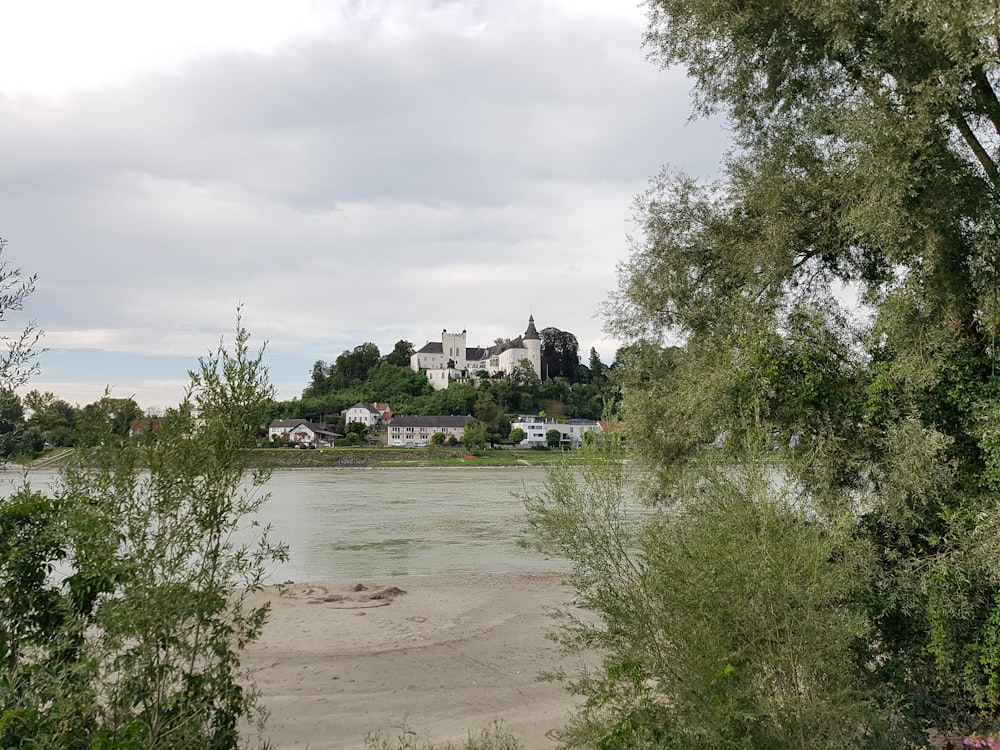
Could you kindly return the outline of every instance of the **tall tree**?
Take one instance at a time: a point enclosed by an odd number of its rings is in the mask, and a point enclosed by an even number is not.
[[[366,342],[349,351],[344,351],[337,358],[331,370],[330,377],[335,388],[344,388],[359,385],[367,378],[368,374],[380,362],[380,352],[374,343]]]
[[[849,597],[824,597],[832,629],[847,613],[864,614],[854,645],[827,659],[855,659],[854,691],[868,685],[901,736],[920,744],[927,726],[963,732],[1000,717],[1000,567],[994,546],[1000,520],[994,497],[1000,487],[1000,385],[997,341],[1000,330],[1000,151],[999,57],[1000,17],[995,2],[799,0],[649,0],[648,50],[663,65],[684,64],[695,82],[696,110],[727,115],[736,142],[719,182],[705,186],[667,169],[636,202],[638,233],[609,314],[612,331],[628,342],[620,369],[630,444],[652,470],[648,491],[696,528],[714,518],[728,492],[760,496],[758,480],[740,487],[724,472],[706,471],[706,445],[729,457],[730,465],[749,471],[751,460],[781,465],[794,498],[767,510],[793,518],[803,507],[840,542],[829,558],[863,561],[850,573],[864,584]],[[635,721],[641,708],[686,699],[642,686],[676,684],[641,650],[634,652],[635,699],[610,721],[618,730]],[[720,681],[713,697],[752,719],[727,725],[735,734],[718,742],[754,742],[752,721],[767,722],[762,703],[738,703],[739,690]],[[763,558],[746,572],[772,582],[776,602],[796,581],[765,570]],[[831,711],[843,710],[842,693],[827,692],[820,673],[802,675]],[[762,652],[748,667],[763,679],[786,668]],[[666,572],[651,555],[636,584],[660,584]],[[839,303],[846,286],[871,313],[855,319]],[[818,734],[815,741],[832,748],[868,740]],[[664,545],[678,540],[673,522],[656,520]],[[767,740],[768,747],[801,746],[792,734]],[[847,537],[834,533],[838,518],[856,521]],[[807,552],[808,528],[793,541]],[[694,723],[672,737],[695,738]],[[704,585],[715,585],[706,561]],[[797,726],[791,714],[776,728]],[[790,635],[774,620],[774,636]]]
[[[399,340],[395,345],[393,351],[388,354],[383,358],[383,362],[401,367],[410,367],[410,360],[414,352],[414,348],[412,343],[406,340]]]
[[[579,356],[579,345],[575,336],[571,333],[552,327],[547,327],[540,332],[541,344],[541,377],[545,379],[557,377],[565,377],[572,382],[575,376],[577,367],[580,363]]]
[[[130,397],[124,398],[111,397],[107,392],[102,398],[83,407],[80,411],[77,427],[77,440],[88,445],[96,445],[95,441],[101,441],[112,435],[119,439],[128,437],[132,422],[142,417],[142,411],[134,399]]]
[[[252,447],[273,395],[260,352],[250,351],[247,333],[238,323],[235,342],[198,361],[185,402],[165,414],[160,431],[122,441],[111,419],[95,420],[90,447],[79,450],[54,497],[46,497],[26,485],[13,496],[0,498],[0,731],[2,747],[49,747],[238,748],[251,740],[247,735],[263,716],[258,693],[240,662],[244,648],[260,635],[269,608],[253,603],[248,594],[288,552],[248,524],[266,500],[267,471],[252,466]],[[98,405],[105,411],[115,399],[103,399]]]
[[[589,355],[589,365],[588,365],[592,379],[597,379],[603,376],[607,368],[602,361],[595,347],[591,347]]]
[[[50,392],[41,393],[35,389],[24,395],[24,406],[31,411],[26,425],[40,430],[46,442],[56,446],[72,446],[77,438],[75,433],[78,410],[67,402]]]
[[[17,452],[25,426],[24,410],[21,400],[15,392],[8,390],[0,390],[0,458],[10,458]]]

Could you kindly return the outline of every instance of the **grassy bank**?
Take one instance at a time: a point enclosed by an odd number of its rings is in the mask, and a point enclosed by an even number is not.
[[[259,460],[277,468],[340,468],[363,467],[371,468],[390,467],[425,467],[540,466],[563,460],[572,460],[572,454],[555,451],[515,450],[488,450],[477,456],[471,456],[460,448],[399,448],[366,447],[362,448],[331,448],[308,450],[289,448],[274,448],[258,449]]]
[[[394,467],[503,467],[543,466],[557,462],[574,461],[574,454],[569,452],[510,449],[484,451],[481,455],[472,457],[460,448],[435,447],[418,448],[352,447],[344,448],[300,449],[294,448],[261,448],[255,450],[256,462],[280,469],[309,468],[371,468]],[[50,452],[29,464],[29,468],[57,469],[71,458],[72,450],[60,449],[60,453]]]

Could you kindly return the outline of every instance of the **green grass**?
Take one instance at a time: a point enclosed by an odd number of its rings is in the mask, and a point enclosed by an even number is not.
[[[260,448],[255,450],[256,461],[278,469],[313,468],[446,467],[462,468],[544,466],[559,462],[574,462],[578,456],[575,452],[545,451],[514,449],[487,450],[472,458],[462,447],[394,448],[374,446],[364,447],[307,449],[291,448]],[[52,455],[44,456],[32,464],[38,468],[57,469],[72,456],[72,450],[64,450],[54,461]]]
[[[261,460],[279,468],[332,467],[336,468],[363,467],[462,467],[543,466],[558,461],[573,460],[573,454],[556,451],[512,450],[487,450],[474,457],[461,448],[400,448],[367,447],[363,448],[328,448],[311,450],[295,449],[257,449]]]

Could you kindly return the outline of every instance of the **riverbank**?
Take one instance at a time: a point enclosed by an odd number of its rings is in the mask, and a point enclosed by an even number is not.
[[[461,448],[439,447],[415,448],[393,448],[371,446],[367,447],[309,449],[287,448],[259,448],[254,450],[254,459],[256,464],[277,469],[316,468],[394,468],[401,467],[466,468],[489,467],[542,467],[559,462],[573,462],[577,456],[574,452],[550,451],[523,449],[503,449],[487,450],[476,456],[468,454]],[[58,470],[72,459],[73,452],[70,448],[44,454],[36,460],[25,464],[6,463],[7,471]]]
[[[544,611],[550,607],[572,607],[574,593],[562,573],[464,574],[390,577],[272,586],[252,595],[255,602],[270,601],[273,608],[261,639],[246,652],[244,663],[256,670],[256,678],[271,716],[266,734],[279,748],[321,750],[352,750],[363,747],[364,734],[382,729],[395,739],[404,721],[423,740],[461,744],[469,734],[497,720],[503,721],[529,750],[553,748],[574,701],[561,684],[538,681],[539,674],[566,664],[555,645],[544,635],[553,625]]]

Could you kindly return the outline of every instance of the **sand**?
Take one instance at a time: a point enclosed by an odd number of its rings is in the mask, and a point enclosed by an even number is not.
[[[539,681],[539,673],[570,663],[544,635],[552,626],[546,607],[571,605],[575,593],[559,573],[507,573],[390,577],[275,586],[253,596],[270,599],[273,608],[262,638],[248,650],[243,663],[257,670],[256,679],[271,715],[265,735],[280,748],[335,750],[364,747],[364,734],[382,729],[395,739],[404,722],[424,741],[462,743],[470,733],[501,719],[529,750],[553,749],[575,699],[559,683]]]

